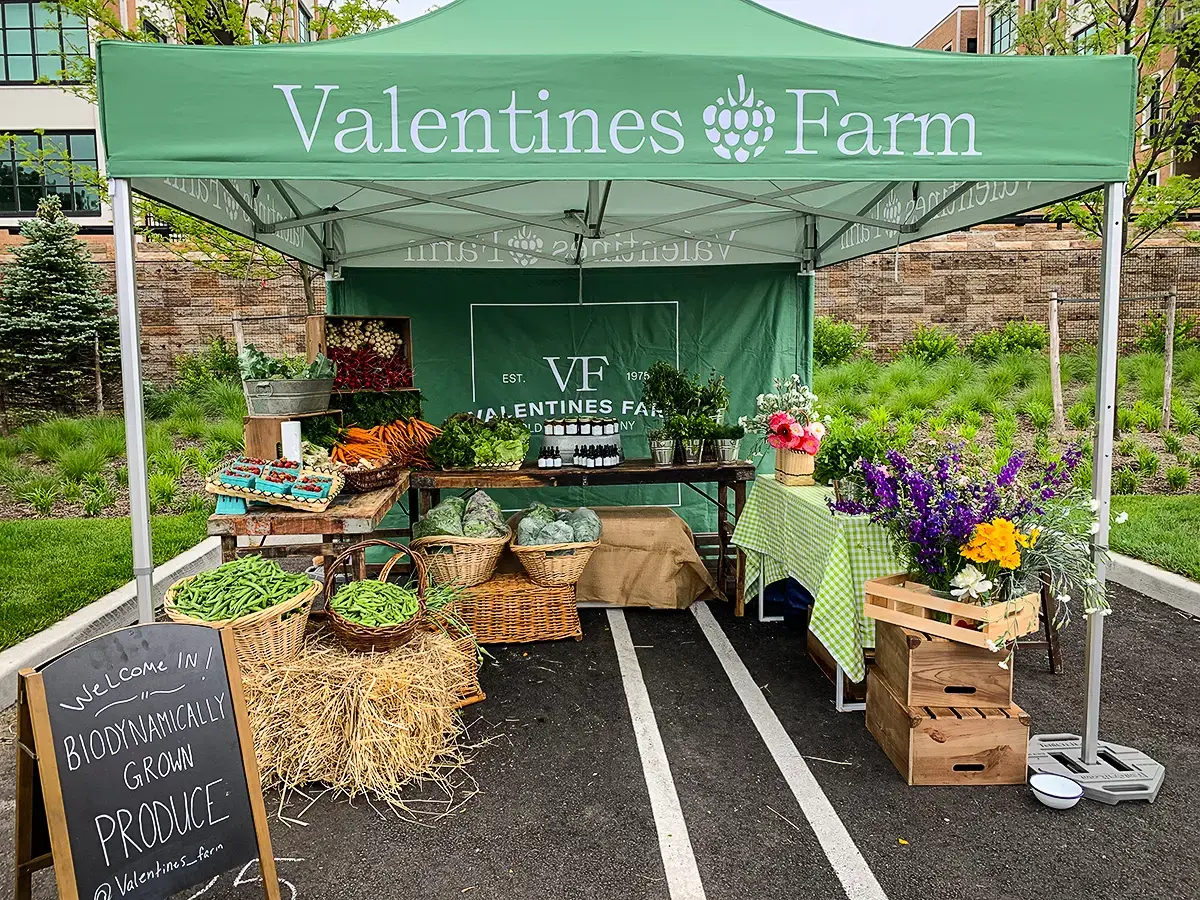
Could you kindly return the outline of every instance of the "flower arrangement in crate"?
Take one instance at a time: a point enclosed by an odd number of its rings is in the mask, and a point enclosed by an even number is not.
[[[813,485],[814,458],[826,433],[827,418],[817,414],[817,397],[796,373],[785,378],[774,378],[774,392],[761,394],[756,398],[756,416],[742,418],[738,421],[747,433],[759,434],[776,453],[776,480],[789,485]]]
[[[1038,627],[1039,589],[1045,580],[1058,602],[1057,627],[1067,625],[1072,597],[1081,598],[1086,614],[1109,612],[1103,587],[1096,578],[1096,559],[1090,538],[1098,529],[1094,501],[1075,484],[1074,474],[1083,454],[1079,447],[1070,447],[1058,458],[1042,460],[1018,451],[996,471],[965,455],[961,447],[930,442],[921,452],[907,456],[891,449],[878,464],[864,459],[860,464],[861,490],[857,498],[830,502],[833,511],[869,516],[888,531],[896,554],[907,570],[904,575],[867,583],[867,615],[996,650]]]

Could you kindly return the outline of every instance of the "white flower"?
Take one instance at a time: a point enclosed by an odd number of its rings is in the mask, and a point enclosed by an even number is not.
[[[1072,597],[1068,594],[1064,593],[1057,596],[1057,601],[1062,604],[1070,604]]]
[[[1115,521],[1116,524],[1119,525],[1125,524],[1129,518],[1128,512],[1122,511],[1116,516]]]
[[[987,648],[992,652],[998,652],[1001,648],[1003,646],[1003,642],[999,640],[987,640]]]
[[[1099,521],[1093,521],[1090,526],[1089,531],[1091,535],[1097,535],[1100,529],[1100,525]]]
[[[1098,511],[1099,507],[1099,502],[1096,498],[1089,499],[1089,509],[1093,512]]]
[[[981,572],[972,565],[968,565],[951,580],[951,595],[960,598],[967,596],[972,600],[979,600],[993,589],[993,583]]]
[[[1009,666],[1009,660],[1006,658],[998,663],[999,667],[1004,670],[1008,670]]]

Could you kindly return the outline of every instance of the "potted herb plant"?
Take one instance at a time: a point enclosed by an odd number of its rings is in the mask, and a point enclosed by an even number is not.
[[[743,417],[739,422],[747,431],[761,435],[776,452],[776,480],[788,485],[813,485],[814,458],[825,435],[827,417],[821,419],[816,410],[817,397],[796,373],[784,379],[774,378],[774,392],[759,395],[756,401],[756,414],[753,418]]]
[[[668,421],[665,429],[681,443],[685,465],[699,465],[702,459],[705,440],[712,434],[716,426],[711,417],[697,413],[690,415],[675,415]]]
[[[713,434],[712,440],[715,447],[717,461],[724,464],[732,463],[739,458],[740,444],[745,435],[745,428],[740,425],[718,425]]]
[[[677,443],[675,438],[665,427],[648,431],[648,438],[652,461],[655,466],[666,467],[674,464]]]
[[[814,461],[814,478],[817,483],[833,486],[837,500],[850,499],[859,499],[862,483],[860,461],[876,462],[885,449],[886,439],[875,426],[868,422],[859,426],[851,418],[842,416],[832,422],[821,444],[821,451]]]
[[[336,373],[335,364],[320,352],[311,363],[305,364],[302,358],[285,356],[277,358],[266,355],[253,345],[246,345],[239,354],[238,363],[250,415],[285,416],[327,411]]]
[[[723,375],[713,371],[710,375],[708,381],[701,385],[696,393],[697,412],[710,416],[717,425],[722,424],[730,401],[730,393]]]

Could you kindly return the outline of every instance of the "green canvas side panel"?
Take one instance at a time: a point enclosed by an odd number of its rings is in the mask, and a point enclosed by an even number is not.
[[[658,424],[640,404],[644,372],[658,358],[707,375],[713,369],[726,375],[732,394],[728,422],[753,411],[754,398],[778,375],[810,370],[812,298],[792,266],[725,267],[586,272],[581,285],[577,272],[349,269],[331,293],[329,312],[360,315],[406,315],[412,318],[415,381],[425,397],[426,417],[437,424],[454,411],[520,415],[535,429],[534,448],[538,446],[542,420],[558,415],[585,414],[613,415],[621,422],[623,446],[628,457],[648,457],[647,430]],[[536,499],[559,505],[665,505],[677,508],[697,532],[716,529],[711,505],[693,492],[677,486],[495,493],[505,509],[519,509]]]

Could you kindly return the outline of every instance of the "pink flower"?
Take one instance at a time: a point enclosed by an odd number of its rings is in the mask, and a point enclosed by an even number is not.
[[[768,421],[768,426],[771,432],[780,433],[785,433],[784,428],[795,423],[795,418],[785,411],[780,411],[773,414]]]
[[[811,434],[819,441],[826,435],[826,428],[824,424],[818,421],[814,421],[809,424],[808,429]]]
[[[799,440],[798,445],[794,448],[811,455],[817,454],[819,448],[820,440],[808,432],[804,437]]]
[[[774,433],[772,433],[767,436],[767,441],[770,446],[776,449],[788,449],[788,443],[789,439]]]

